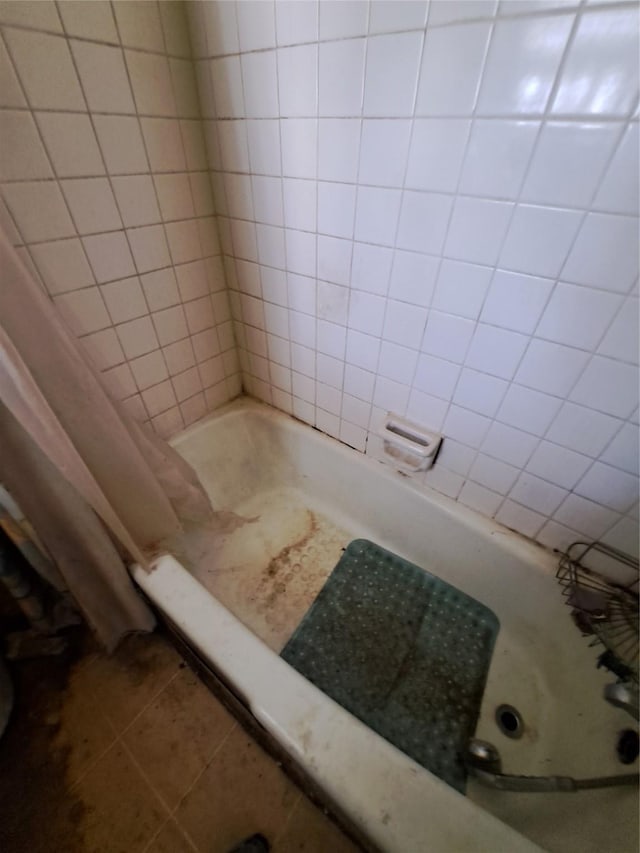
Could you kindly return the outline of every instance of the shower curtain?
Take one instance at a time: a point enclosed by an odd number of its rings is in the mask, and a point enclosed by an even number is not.
[[[0,231],[0,479],[12,493],[53,558],[59,572],[59,587],[69,590],[104,645],[111,650],[126,632],[152,630],[155,621],[130,579],[124,562],[131,559],[146,565],[154,544],[179,530],[182,520],[206,520],[213,510],[193,471],[164,441],[132,420],[109,398],[98,375],[51,302]]]

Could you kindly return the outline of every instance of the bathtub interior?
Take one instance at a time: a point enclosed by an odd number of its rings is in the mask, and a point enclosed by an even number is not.
[[[554,774],[582,777],[623,772],[614,749],[619,730],[629,727],[630,718],[603,702],[601,692],[611,676],[595,669],[596,653],[579,637],[554,579],[556,556],[438,495],[427,495],[398,473],[279,413],[248,400],[240,400],[176,438],[173,445],[196,470],[217,513],[213,525],[191,529],[170,548],[202,585],[275,652],[280,652],[310,606],[349,541],[365,537],[419,565],[476,598],[496,612],[500,626],[476,734],[499,747],[504,772],[527,775]],[[468,797],[548,849],[634,849],[637,792],[633,789],[545,795],[513,794],[489,790],[469,780]],[[512,740],[498,730],[494,709],[505,702],[520,710],[525,724],[522,739]]]

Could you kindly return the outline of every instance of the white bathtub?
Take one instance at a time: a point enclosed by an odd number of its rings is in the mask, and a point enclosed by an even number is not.
[[[637,789],[623,788],[567,794],[516,794],[485,789],[471,779],[464,797],[379,737],[283,662],[277,654],[297,625],[350,539],[365,537],[434,573],[493,609],[501,622],[476,735],[495,744],[503,757],[503,772],[529,775],[602,776],[626,771],[616,760],[615,743],[619,731],[630,726],[631,718],[604,702],[601,689],[613,678],[595,667],[597,652],[589,648],[571,621],[554,577],[557,557],[523,538],[436,493],[424,493],[399,473],[274,410],[243,397],[177,436],[172,443],[198,473],[218,513],[209,530],[196,529],[167,556],[159,557],[151,574],[134,567],[134,579],[207,660],[231,683],[255,716],[373,844],[384,851],[446,853],[457,851],[520,851],[540,849],[587,852],[635,851],[637,836]],[[525,735],[513,741],[498,731],[493,712],[502,702],[515,706],[524,717]]]

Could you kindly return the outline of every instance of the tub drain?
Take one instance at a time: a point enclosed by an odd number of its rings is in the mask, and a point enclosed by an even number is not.
[[[503,735],[516,740],[522,736],[524,729],[524,724],[520,713],[512,706],[506,704],[502,704],[496,709],[495,716],[496,722]]]

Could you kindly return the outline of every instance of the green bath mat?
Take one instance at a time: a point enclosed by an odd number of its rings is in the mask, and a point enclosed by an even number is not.
[[[491,610],[445,582],[367,540],[352,541],[280,656],[329,696],[410,757],[461,792],[465,791],[466,773],[462,758],[467,741],[474,735],[499,623]]]

